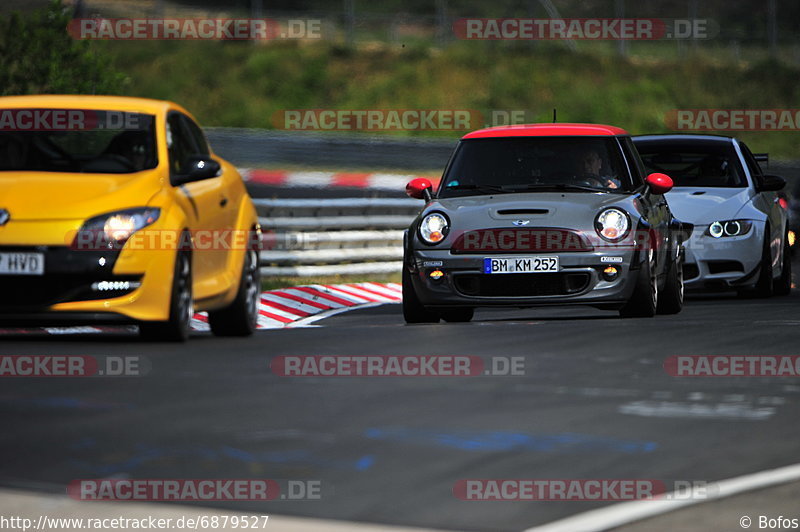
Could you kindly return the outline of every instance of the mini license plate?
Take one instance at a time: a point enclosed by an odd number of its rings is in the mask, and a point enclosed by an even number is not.
[[[532,257],[522,257],[506,258],[490,257],[484,258],[483,273],[488,274],[517,273],[554,273],[559,271],[559,260],[558,256],[536,256]]]

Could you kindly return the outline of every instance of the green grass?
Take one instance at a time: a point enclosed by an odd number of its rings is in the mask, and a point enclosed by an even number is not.
[[[353,49],[331,42],[277,42],[266,45],[236,42],[128,42],[95,42],[112,55],[116,67],[128,76],[127,94],[168,99],[183,103],[206,126],[273,128],[273,114],[284,109],[338,108],[343,109],[425,109],[526,110],[530,120],[551,121],[553,107],[558,109],[559,121],[596,122],[621,126],[635,134],[668,131],[663,118],[669,110],[707,108],[759,109],[796,108],[800,99],[800,69],[789,64],[767,60],[748,62],[702,51],[682,57],[670,52],[676,44],[651,45],[654,53],[623,60],[606,48],[580,44],[576,53],[557,43],[483,42],[458,42],[441,49],[422,46],[378,45]],[[756,152],[769,151],[776,158],[797,158],[797,132],[737,132]],[[411,132],[401,134],[458,137],[462,132]]]

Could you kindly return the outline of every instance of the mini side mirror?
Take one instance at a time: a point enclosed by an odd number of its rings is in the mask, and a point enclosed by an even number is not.
[[[424,199],[428,202],[432,197],[432,190],[433,186],[430,180],[426,178],[415,178],[406,185],[406,194],[411,197],[417,199]]]
[[[665,194],[673,188],[674,184],[672,179],[668,175],[661,173],[650,173],[646,179],[646,183],[654,194],[661,195]]]

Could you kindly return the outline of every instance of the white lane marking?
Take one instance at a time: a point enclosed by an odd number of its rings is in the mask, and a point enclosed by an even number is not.
[[[76,334],[97,333],[104,332],[99,329],[94,327],[88,326],[78,326],[74,327],[47,327],[43,329],[48,333],[54,335],[69,334]]]
[[[361,304],[349,307],[338,308],[327,310],[315,315],[307,317],[292,323],[286,325],[287,328],[318,327],[317,325],[311,325],[316,321],[349,311],[379,306],[386,303],[376,302],[374,303],[369,303]]]
[[[710,502],[743,493],[800,480],[800,464],[793,464],[784,467],[757,472],[712,483],[717,489],[715,493],[709,490],[702,494],[696,491],[704,488],[695,488],[689,496],[684,492],[674,492],[667,494],[661,499],[628,501],[585,512],[546,524],[526,529],[524,532],[598,532],[618,527],[693,505]]]
[[[257,329],[283,329],[286,325],[285,323],[263,315],[259,314],[257,318]]]
[[[716,419],[737,419],[751,421],[763,421],[775,415],[775,408],[769,407],[756,408],[748,404],[728,403],[714,403],[710,404],[661,401],[634,401],[620,406],[617,411],[622,414],[662,418],[693,418]]]

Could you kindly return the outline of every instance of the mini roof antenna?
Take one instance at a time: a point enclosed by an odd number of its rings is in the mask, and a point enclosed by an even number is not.
[[[553,110],[553,123],[556,123],[557,121],[557,111],[555,107]]]

